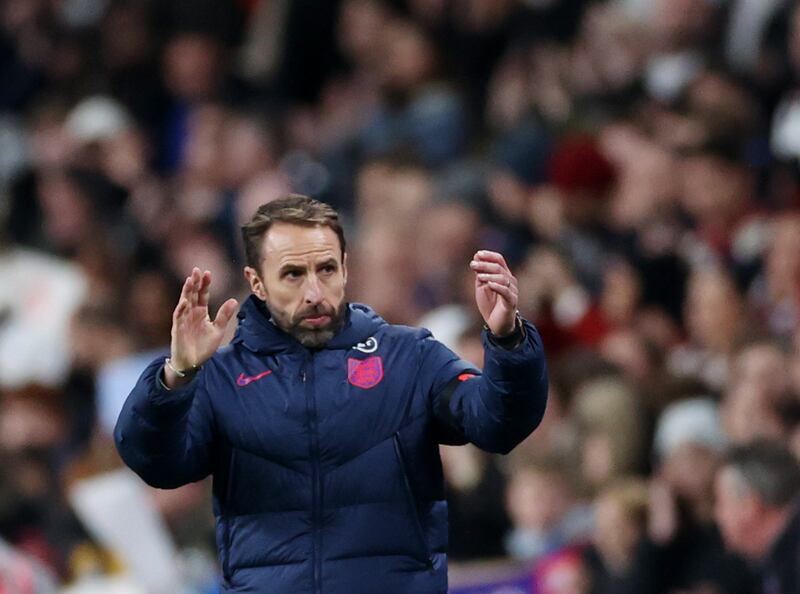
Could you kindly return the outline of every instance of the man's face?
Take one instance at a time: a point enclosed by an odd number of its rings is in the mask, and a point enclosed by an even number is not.
[[[344,322],[344,292],[346,281],[346,270],[338,237],[332,229],[322,226],[309,227],[276,222],[266,233],[262,245],[262,258],[259,272],[247,266],[245,273],[254,293],[265,302],[275,324],[307,347],[316,348],[323,346],[333,337]]]
[[[734,469],[730,467],[723,467],[717,474],[715,484],[715,517],[727,548],[748,558],[758,559],[763,552],[757,549],[753,535],[753,529],[758,522],[757,503],[753,495],[744,490],[742,482]]]

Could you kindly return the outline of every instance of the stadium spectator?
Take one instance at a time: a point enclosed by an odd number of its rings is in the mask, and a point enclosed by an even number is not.
[[[731,449],[717,476],[716,485],[717,504],[716,515],[727,546],[757,564],[760,569],[760,594],[796,592],[800,585],[800,568],[797,561],[800,550],[800,518],[797,511],[797,496],[800,491],[800,465],[787,449],[778,442],[762,440]]]

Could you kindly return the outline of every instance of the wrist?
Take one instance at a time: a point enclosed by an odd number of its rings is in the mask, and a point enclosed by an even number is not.
[[[499,339],[507,338],[522,331],[522,320],[519,311],[515,311],[511,323],[507,327],[507,328],[495,330],[486,323],[484,323],[484,329],[491,334],[492,337]]]
[[[483,326],[488,333],[490,340],[498,346],[508,349],[513,349],[521,343],[525,336],[524,326],[519,312],[515,312],[513,328],[508,332],[501,334],[495,334],[487,324]]]
[[[177,376],[183,378],[188,378],[193,376],[201,369],[201,365],[191,365],[179,363],[171,357],[165,358],[165,367],[172,371]]]
[[[494,338],[499,339],[503,339],[508,337],[518,332],[519,329],[516,320],[514,320],[513,324],[502,330],[495,332],[492,328],[487,325],[486,328]]]
[[[164,363],[163,370],[164,385],[169,389],[174,389],[190,382],[200,370],[201,366],[189,366],[183,369],[170,358],[166,358]]]

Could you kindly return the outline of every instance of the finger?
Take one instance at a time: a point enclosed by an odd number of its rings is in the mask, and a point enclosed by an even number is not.
[[[198,304],[200,287],[201,279],[201,275],[199,269],[195,267],[193,269],[190,277],[192,282],[191,291],[189,295],[190,302],[192,306],[196,306]]]
[[[211,272],[207,270],[202,274],[200,286],[198,293],[198,305],[202,307],[206,307],[208,306],[210,290],[211,276]]]
[[[221,305],[217,312],[214,322],[213,322],[216,327],[220,329],[225,329],[236,311],[238,304],[236,299],[231,298]]]
[[[495,273],[508,273],[509,271],[497,263],[474,260],[470,262],[470,268],[474,271],[478,272]]]
[[[500,253],[488,250],[479,250],[475,255],[474,259],[480,261],[485,261],[494,262],[502,266],[508,270],[508,266],[504,258]]]
[[[517,301],[517,296],[515,288],[502,284],[491,281],[487,283],[488,287],[503,298],[511,307],[516,307]]]
[[[179,301],[184,299],[188,300],[192,285],[192,281],[190,276],[187,277],[182,286]]]
[[[514,279],[506,274],[492,274],[480,273],[477,275],[477,279],[482,282],[492,282],[509,287],[515,284]]]
[[[185,297],[180,299],[178,304],[175,309],[173,313],[173,322],[177,322],[188,312],[189,308],[189,300]]]

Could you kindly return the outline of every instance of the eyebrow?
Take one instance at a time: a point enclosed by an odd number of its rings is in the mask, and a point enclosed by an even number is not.
[[[305,272],[308,267],[304,264],[287,263],[280,267],[278,273],[280,275],[286,274],[288,272]],[[339,262],[333,257],[331,257],[314,265],[316,269],[322,268],[326,266],[333,266],[338,269],[339,267]]]
[[[282,275],[288,272],[294,271],[301,272],[305,271],[306,267],[305,265],[289,263],[284,265],[279,268],[279,274]]]

